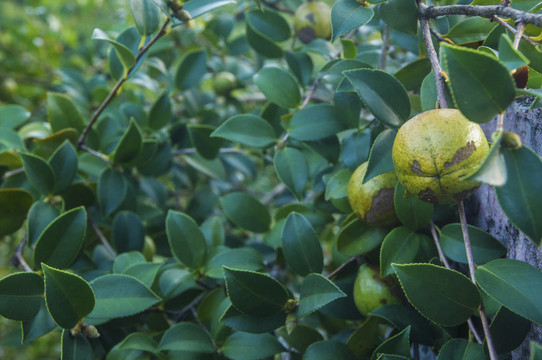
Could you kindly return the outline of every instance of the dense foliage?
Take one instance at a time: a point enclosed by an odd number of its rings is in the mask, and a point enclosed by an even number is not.
[[[533,324],[542,325],[542,272],[527,263],[505,258],[507,248],[485,230],[468,225],[463,202],[444,204],[424,202],[395,182],[392,149],[398,128],[415,115],[437,108],[457,108],[471,123],[495,123],[489,152],[472,172],[455,177],[493,185],[500,207],[512,223],[539,247],[542,240],[542,160],[514,134],[503,131],[503,114],[516,98],[525,96],[535,110],[542,106],[542,5],[537,1],[459,0],[425,1],[403,0],[336,0],[303,6],[323,13],[304,15],[308,22],[294,26],[294,13],[303,3],[293,0],[199,0],[53,1],[3,1],[0,16],[0,199],[0,310],[3,353],[17,342],[29,347],[23,357],[75,359],[397,359],[478,359],[506,357],[524,341]],[[388,173],[386,200],[394,210],[392,221],[371,222],[371,205],[356,217],[348,200],[349,179],[362,163],[361,183],[369,183]],[[532,341],[530,359],[542,359],[542,345]],[[368,190],[376,204],[379,189]]]

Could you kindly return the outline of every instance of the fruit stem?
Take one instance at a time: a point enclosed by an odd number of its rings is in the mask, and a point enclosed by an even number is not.
[[[463,201],[458,201],[458,209],[464,241],[466,252],[469,269],[471,280],[475,285],[477,285],[474,272],[475,270],[475,266],[470,238],[468,231],[468,227],[466,217]],[[492,338],[489,327],[489,323],[486,315],[484,309],[483,304],[481,304],[479,312],[485,336],[490,357],[491,360],[498,360],[498,356],[496,352],[494,347]]]

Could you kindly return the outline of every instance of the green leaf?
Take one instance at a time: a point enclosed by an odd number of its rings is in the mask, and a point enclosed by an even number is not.
[[[302,152],[292,147],[287,147],[276,152],[273,160],[275,171],[278,177],[295,196],[298,200],[301,199],[303,191],[307,183],[309,174],[308,171],[308,164]]]
[[[344,71],[345,75],[354,87],[359,96],[371,113],[380,121],[389,126],[397,128],[407,121],[410,115],[411,110],[410,101],[407,93],[403,85],[392,75],[382,70],[364,69]]]
[[[110,158],[113,163],[120,164],[124,164],[129,162],[136,158],[141,151],[142,147],[142,134],[136,121],[131,117],[128,128],[119,141],[114,151],[111,153]]]
[[[282,311],[289,297],[288,293],[285,287],[276,280],[267,275],[251,271],[240,270],[224,267],[224,275],[228,296],[236,309],[245,314],[252,316],[262,317],[274,315]]]
[[[539,344],[533,341],[531,341],[530,344],[530,360],[538,360],[542,359],[542,345]]]
[[[79,276],[62,270],[59,270],[42,263],[41,266],[44,274],[45,288],[45,298],[49,312],[54,321],[61,327],[65,329],[71,329],[80,321],[93,310],[95,303],[95,296],[92,289],[88,283]]]
[[[131,252],[126,252],[118,255],[114,260],[113,265],[113,273],[122,273],[131,266],[141,263],[146,263],[146,259],[142,253],[138,251],[129,251]]]
[[[206,332],[200,327],[194,323],[188,322],[182,322],[171,327],[164,333],[158,347],[158,351],[185,351],[193,353],[211,353],[215,352],[213,344]]]
[[[166,218],[166,231],[168,240],[172,253],[178,260],[189,268],[196,269],[202,266],[205,258],[206,250],[206,243],[203,234],[195,221],[188,215],[175,211],[170,210]]]
[[[505,184],[508,176],[505,158],[503,152],[501,143],[504,131],[500,131],[493,134],[493,142],[491,145],[490,150],[481,166],[476,171],[464,178],[464,180],[473,180],[483,182],[492,186],[501,186]]]
[[[7,105],[0,107],[0,128],[5,128],[13,130],[22,124],[31,117],[31,113],[23,107],[19,105]]]
[[[542,202],[538,201],[537,197],[531,195],[542,193],[542,182],[532,180],[542,177],[542,162],[539,156],[530,149],[523,146],[518,149],[502,149],[506,165],[508,178],[505,184],[502,186],[494,188],[495,194],[501,208],[510,221],[532,241],[540,246],[542,239]]]
[[[183,56],[177,70],[175,77],[175,83],[178,89],[182,91],[190,88],[196,85],[207,71],[207,61],[206,54],[204,49],[195,49],[186,52]]]
[[[108,215],[112,213],[118,209],[127,197],[128,185],[126,178],[123,174],[111,168],[106,168],[101,174],[98,180],[97,187],[97,200],[103,214]]]
[[[484,346],[480,344],[474,343],[464,339],[457,338],[449,341],[444,345],[440,351],[438,356],[438,360],[455,360],[459,359],[466,360],[486,360],[490,358],[484,353]]]
[[[20,272],[5,276],[0,281],[0,316],[11,320],[24,321],[32,319],[39,312],[44,293],[44,288],[43,279],[37,273],[30,273]]]
[[[284,349],[277,339],[277,338],[270,334],[252,334],[240,332],[235,332],[225,340],[222,346],[222,353],[228,358],[234,360],[254,360],[272,357],[274,355],[283,351]]]
[[[395,169],[392,158],[392,151],[393,145],[397,132],[392,129],[385,129],[377,137],[374,142],[370,152],[367,168],[363,181],[365,183],[374,177],[387,172],[391,171]]]
[[[126,211],[122,211],[117,213],[113,221],[112,228],[112,241],[118,253],[121,253],[131,251],[143,251],[145,233],[142,221],[136,214]]]
[[[427,237],[426,235],[418,234],[406,227],[402,226],[395,228],[389,233],[385,237],[380,250],[380,270],[381,278],[395,273],[392,264],[404,264],[412,262],[416,257],[418,253],[420,245],[420,238]]]
[[[265,11],[254,10],[245,13],[246,19],[246,36],[248,44],[258,53],[264,57],[273,58],[283,57],[284,51],[278,43],[289,39],[291,34],[290,27],[280,14],[266,7]]]
[[[511,40],[506,34],[502,34],[499,40],[498,51],[499,49],[499,58],[503,63],[509,71],[511,71],[523,66],[529,64],[529,60],[519,51],[515,49]]]
[[[418,14],[416,0],[390,0],[383,3],[379,8],[380,12],[379,13],[382,20],[391,27],[397,30],[411,35],[416,36],[418,32]]]
[[[347,136],[342,140],[342,144],[341,153],[342,159],[345,164],[349,169],[354,170],[361,164],[367,160],[368,158],[371,146],[371,132],[367,129],[361,132],[357,131]]]
[[[407,91],[411,91],[420,89],[425,78],[431,71],[431,64],[428,58],[421,58],[423,59],[418,59],[406,65],[396,72],[394,75],[403,85]]]
[[[129,316],[139,313],[162,300],[158,296],[141,282],[130,276],[118,274],[111,274],[98,277],[90,282],[96,298],[96,303],[93,311],[88,316],[89,319],[111,319]]]
[[[468,229],[474,260],[476,264],[483,264],[500,257],[506,255],[507,249],[501,242],[483,230],[474,226],[468,225]],[[460,223],[446,225],[440,232],[440,241],[442,249],[447,257],[457,262],[467,264],[467,260],[466,253],[462,231]]]
[[[316,342],[324,340],[322,336],[317,330],[312,327],[305,325],[301,324],[297,324],[291,333],[287,331],[286,327],[283,327],[278,330],[278,335],[286,341],[286,343],[296,350],[300,353],[304,353],[307,347]]]
[[[33,204],[33,199],[31,194],[27,191],[23,189],[8,188],[6,189],[0,189],[0,236],[8,235],[19,229],[23,223],[29,210]]]
[[[388,231],[386,229],[379,227],[371,228],[359,218],[356,219],[347,224],[340,232],[337,239],[337,248],[340,253],[349,256],[358,256],[369,252],[379,246],[385,237]]]
[[[297,316],[300,318],[307,316],[333,301],[346,296],[346,294],[342,291],[332,282],[320,274],[309,274],[303,281],[301,285],[299,306],[297,312]]]
[[[324,258],[320,242],[310,222],[302,215],[296,212],[291,212],[287,219],[282,232],[282,246],[285,257],[289,267],[301,276],[306,276],[311,273],[321,273],[323,269],[323,262]]]
[[[476,43],[476,42],[485,40],[487,36],[496,26],[493,22],[488,22],[486,18],[473,16],[474,17],[467,17],[455,24],[445,36],[446,38],[450,39],[453,43],[460,44]]]
[[[64,192],[72,183],[78,170],[78,164],[77,153],[69,141],[65,140],[62,144],[51,156],[48,162],[53,172],[55,179],[55,183],[54,192],[58,194]]]
[[[220,152],[220,149],[224,142],[223,139],[217,138],[213,138],[212,135],[215,130],[215,127],[209,125],[201,124],[188,124],[187,126],[189,134],[190,139],[197,151],[202,157],[206,159],[211,160],[215,159]]]
[[[263,233],[268,231],[270,226],[271,218],[267,208],[258,200],[251,195],[240,192],[234,192],[223,196],[220,199],[220,205],[228,219],[238,226],[250,231],[257,233]]]
[[[40,266],[40,262],[56,268],[67,268],[75,261],[82,247],[86,235],[87,221],[87,214],[84,207],[79,207],[68,211],[60,215],[48,225],[39,237],[34,248],[34,262],[35,266]]]
[[[151,353],[156,353],[157,344],[148,334],[138,332],[134,332],[125,337],[121,342],[114,346],[114,350],[134,350],[143,351]]]
[[[498,354],[503,354],[514,350],[520,346],[527,336],[531,329],[531,321],[519,316],[505,307],[501,307],[491,323],[490,330],[495,349]],[[513,332],[509,330],[513,328]]]
[[[199,0],[191,3],[186,2],[183,7],[187,12],[189,12],[192,18],[193,19],[219,7],[229,4],[235,3],[235,0]]]
[[[298,140],[307,141],[318,140],[335,135],[340,131],[345,130],[345,126],[340,120],[340,114],[336,107],[330,104],[318,104],[314,105],[308,106],[296,112],[291,120],[288,128],[290,136]]]
[[[55,133],[64,129],[71,128],[76,129],[79,133],[84,129],[85,125],[82,117],[75,105],[70,98],[65,95],[56,93],[49,93],[47,95],[47,114],[48,120],[51,126],[51,131]]]
[[[430,264],[411,264],[407,265],[393,265],[402,287],[410,303],[424,316],[442,326],[456,326],[465,322],[480,307],[480,294],[476,286],[466,277],[457,271]]]
[[[218,137],[252,147],[261,148],[266,148],[276,143],[276,140],[274,131],[271,125],[265,120],[258,116],[246,114],[232,116],[218,127],[211,135],[213,137]]]
[[[233,306],[229,306],[220,319],[220,321],[235,330],[250,333],[261,334],[271,332],[284,325],[286,320],[287,312],[281,312],[268,316],[260,317],[250,316],[242,313]]]
[[[24,170],[31,185],[43,195],[49,195],[54,191],[55,185],[55,176],[52,167],[44,160],[40,157],[29,153],[19,153],[23,163]]]
[[[153,284],[155,279],[160,269],[161,265],[160,263],[137,263],[130,266],[123,270],[122,274],[131,276],[139,280],[146,286],[150,289]]]
[[[397,216],[403,225],[415,231],[419,229],[423,229],[427,227],[432,219],[434,205],[423,201],[416,197],[406,197],[405,189],[401,183],[397,182],[394,194],[394,208]]]
[[[351,350],[344,344],[336,340],[326,340],[314,343],[308,347],[304,354],[303,359],[308,360],[327,360],[331,359],[338,360],[355,360],[356,358]]]
[[[172,107],[168,92],[163,92],[157,99],[152,106],[149,113],[148,119],[148,123],[151,129],[158,130],[169,124],[173,117],[172,111]]]
[[[234,249],[230,249],[222,251],[211,258],[206,265],[206,274],[211,277],[217,279],[223,279],[223,272],[222,267],[225,266],[241,270],[247,270],[258,271],[263,269],[264,267],[263,261],[260,254],[248,248],[238,248]]]
[[[51,317],[48,311],[45,299],[42,292],[42,294],[40,297],[40,305],[38,313],[32,318],[28,320],[21,322],[22,334],[22,344],[30,344],[34,340],[48,333],[52,330],[57,326]],[[41,287],[44,288],[44,283],[42,278],[40,276]],[[28,311],[29,307],[25,310]]]
[[[332,37],[331,41],[333,42],[342,35],[369,22],[374,15],[373,9],[363,6],[354,0],[339,0],[333,5],[331,13]]]
[[[370,354],[379,342],[379,330],[380,322],[377,317],[369,316],[365,320],[349,337],[346,343],[349,348],[356,356],[356,358],[363,358]]]
[[[107,34],[102,30],[98,28],[95,28],[92,35],[92,39],[98,40],[105,41],[111,44],[115,50],[115,54],[116,53],[123,67],[125,72],[132,67],[135,63],[135,56],[129,48],[125,45],[115,40],[111,40]]]
[[[330,178],[326,185],[325,200],[331,200],[332,204],[340,210],[345,213],[351,213],[352,210],[348,201],[348,184],[352,174],[352,171],[349,169],[341,169],[334,175]]]
[[[78,334],[75,336],[72,335],[69,329],[63,329],[61,337],[61,360],[91,360],[95,359],[94,352],[90,343],[86,337],[82,334]]]
[[[311,58],[306,52],[296,51],[287,51],[285,55],[288,66],[297,79],[300,84],[307,84],[310,80],[313,74],[314,66]]]
[[[542,304],[539,302],[542,295],[542,272],[538,269],[526,263],[517,260],[507,259],[498,259],[476,268],[475,275],[478,284],[486,293],[512,311],[538,324],[542,324]]]
[[[147,36],[153,34],[157,29],[159,25],[160,17],[160,13],[158,8],[156,4],[151,0],[130,0],[130,5],[133,17],[138,31],[141,36]]]
[[[289,72],[277,67],[263,67],[254,77],[254,82],[268,100],[283,108],[296,108],[299,104],[301,98],[300,93],[299,85],[295,77]]]
[[[440,56],[444,70],[447,74],[451,91],[457,108],[470,120],[477,123],[485,123],[489,121],[496,115],[504,112],[515,96],[515,86],[507,68],[500,62],[492,56],[472,50],[443,43],[440,49]]]
[[[397,334],[387,339],[382,343],[374,350],[371,358],[372,360],[376,359],[378,354],[391,354],[399,356],[403,356],[408,359],[410,356],[410,326],[407,326],[406,328]]]

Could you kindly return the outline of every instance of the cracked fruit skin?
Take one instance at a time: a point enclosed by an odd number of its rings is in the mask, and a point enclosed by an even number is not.
[[[396,287],[395,285],[380,278],[378,270],[367,264],[363,264],[359,269],[354,285],[354,293],[353,291],[354,301],[356,306],[362,315],[366,316],[373,311],[385,305],[394,304],[401,304],[400,300],[393,292]]]
[[[317,38],[330,39],[331,37],[331,8],[325,3],[320,1],[306,2],[297,9],[294,15],[294,28],[297,35],[302,42],[306,44]]]
[[[394,207],[394,192],[397,181],[396,175],[394,171],[384,173],[372,178],[364,184],[362,182],[367,170],[368,162],[365,162],[356,169],[349,180],[348,189],[348,200],[352,209],[358,217],[368,224],[374,226],[392,226],[398,223],[398,219]]]
[[[468,120],[457,109],[437,109],[427,111],[414,117],[402,125],[398,132],[394,142],[392,155],[398,179],[407,191],[424,201],[435,204],[455,203],[464,199],[473,193],[481,184],[476,181],[463,181],[462,179],[479,168],[489,152],[488,142],[480,126]]]

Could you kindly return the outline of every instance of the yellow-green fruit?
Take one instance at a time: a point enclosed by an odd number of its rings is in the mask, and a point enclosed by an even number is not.
[[[438,204],[452,203],[462,200],[470,195],[479,187],[480,183],[475,181],[463,181],[462,179],[480,167],[489,151],[488,143],[481,127],[465,118],[457,109],[438,109],[424,112],[414,117],[401,126],[394,141],[392,155],[398,179],[408,192],[429,203]]]
[[[359,269],[355,280],[353,293],[355,305],[362,315],[366,316],[371,312],[385,305],[392,304],[400,304],[400,299],[393,293],[396,288],[395,284],[386,281],[380,278],[378,270],[372,267],[367,264],[363,264]]]
[[[331,8],[325,3],[320,1],[306,2],[297,9],[294,15],[294,28],[297,35],[302,42],[306,44],[317,38],[330,39],[331,35]]]
[[[397,178],[394,171],[384,173],[372,178],[364,184],[362,182],[367,170],[368,162],[365,162],[356,169],[349,180],[348,189],[348,200],[353,211],[365,222],[370,225],[377,226],[391,226],[398,223],[398,219],[395,212],[394,205],[394,190],[397,182]]]
[[[142,253],[147,261],[152,261],[155,254],[156,248],[154,241],[149,236],[145,236],[144,241],[144,245]]]
[[[225,95],[235,88],[236,84],[236,79],[234,75],[229,72],[225,71],[223,72],[219,72],[215,77],[213,83],[213,88],[216,93],[220,95]]]

